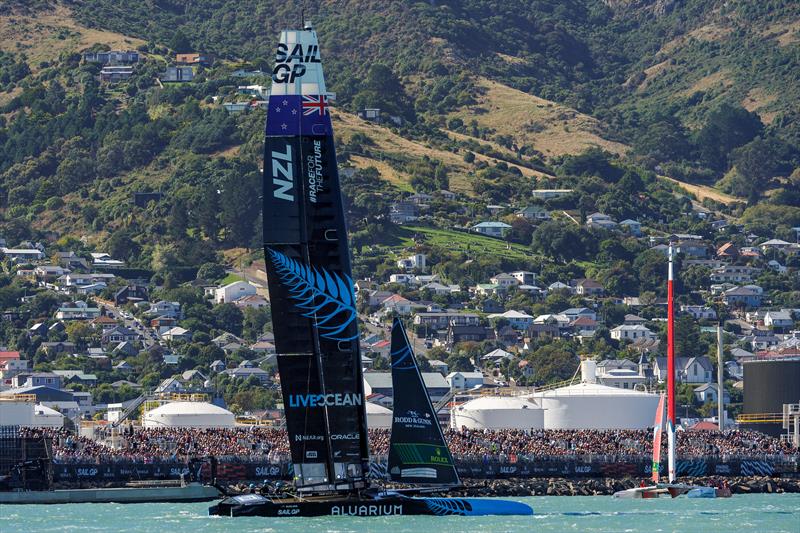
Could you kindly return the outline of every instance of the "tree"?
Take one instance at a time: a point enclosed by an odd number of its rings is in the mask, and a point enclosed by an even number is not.
[[[188,53],[193,51],[192,45],[187,36],[183,33],[181,29],[177,29],[170,40],[168,45],[170,49],[177,53]]]
[[[733,149],[746,144],[761,133],[764,127],[758,115],[741,107],[734,107],[728,104],[723,104],[710,114],[697,136],[697,144],[701,155],[711,168],[721,171],[727,169],[728,155]]]
[[[235,305],[231,303],[224,303],[216,306],[212,309],[212,317],[214,324],[217,328],[234,334],[238,336],[242,336],[243,322],[244,316],[241,310]]]
[[[729,183],[729,191],[733,194],[747,198],[750,203],[755,203],[762,193],[767,188],[770,179],[774,177],[779,168],[779,155],[774,142],[762,138],[758,138],[734,150],[730,153],[730,162],[735,168],[735,173]]]
[[[199,267],[196,278],[199,279],[209,281],[216,281],[226,277],[226,272],[224,267],[217,263],[204,263]]]

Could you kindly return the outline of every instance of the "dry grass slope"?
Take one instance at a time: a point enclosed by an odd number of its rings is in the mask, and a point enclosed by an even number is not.
[[[468,124],[474,119],[480,126],[491,128],[495,133],[513,136],[519,145],[529,144],[547,156],[556,156],[568,154],[576,154],[595,146],[619,154],[626,152],[629,148],[621,143],[608,140],[602,137],[602,127],[599,121],[565,106],[534,96],[487,79],[481,79],[478,84],[485,89],[485,94],[478,98],[478,103],[450,114],[450,118],[458,117]]]
[[[36,71],[40,62],[55,59],[63,52],[79,51],[95,44],[105,44],[113,48],[130,49],[145,43],[142,40],[107,31],[86,28],[75,21],[68,7],[60,4],[39,13],[34,17],[13,14],[0,16],[0,49],[9,52],[21,52],[26,54],[31,68]]]

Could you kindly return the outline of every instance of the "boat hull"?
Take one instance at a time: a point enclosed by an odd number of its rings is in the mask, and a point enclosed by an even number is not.
[[[296,517],[331,516],[363,516],[427,515],[442,516],[533,515],[533,511],[529,506],[515,501],[466,498],[442,498],[410,497],[397,494],[384,496],[368,497],[293,498],[270,498],[255,494],[228,497],[209,509],[209,515],[230,516]]]

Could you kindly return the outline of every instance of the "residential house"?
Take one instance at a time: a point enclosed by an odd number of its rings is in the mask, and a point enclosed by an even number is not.
[[[526,334],[529,339],[548,338],[556,338],[561,336],[561,329],[556,323],[534,323],[526,330]]]
[[[173,302],[161,300],[152,304],[147,312],[148,316],[171,318],[179,320],[182,316],[181,311],[181,304],[178,302]]]
[[[604,288],[602,284],[592,279],[578,279],[573,281],[574,293],[581,296],[598,296],[604,294]]]
[[[716,254],[717,257],[723,259],[735,260],[739,255],[739,251],[738,247],[731,242],[727,242],[718,248]]]
[[[416,193],[406,198],[406,200],[416,204],[416,205],[423,206],[427,204],[432,201],[434,197],[432,195],[423,193]]]
[[[503,319],[507,321],[511,327],[517,330],[526,330],[533,322],[534,317],[526,313],[514,310],[510,310],[503,313],[497,314],[492,314],[487,317],[490,319]]]
[[[549,293],[550,292],[562,290],[568,291],[572,291],[572,287],[571,286],[561,282],[557,281],[549,285],[547,289]]]
[[[584,307],[578,308],[569,308],[561,312],[560,314],[564,315],[572,322],[582,317],[588,318],[593,321],[597,321],[597,315],[595,311],[591,309]]]
[[[712,376],[713,368],[708,356],[700,356],[698,357],[675,357],[676,379],[677,383],[708,383],[712,381]],[[665,382],[667,375],[667,357],[656,357],[652,372],[660,383]]]
[[[399,201],[401,202],[396,202],[390,205],[390,222],[397,224],[403,224],[415,221],[418,219],[418,206],[411,202]]]
[[[60,277],[69,273],[69,270],[55,265],[39,265],[34,268],[33,272],[35,279],[43,283],[51,283]]]
[[[632,235],[637,237],[642,236],[641,223],[635,220],[627,219],[620,222],[619,225],[621,228],[626,230]]]
[[[426,266],[426,260],[427,258],[425,254],[415,254],[402,259],[397,261],[397,266],[406,270],[412,270],[416,269],[421,270],[425,270]]]
[[[765,252],[769,250],[775,250],[781,252],[787,252],[793,250],[797,246],[786,241],[779,239],[771,239],[764,242],[759,245],[762,251]]]
[[[504,293],[506,290],[499,285],[491,283],[487,284],[477,284],[474,290],[477,295],[486,296],[495,296],[499,294]]]
[[[763,296],[762,292],[759,287],[753,286],[744,286],[740,287],[735,287],[727,290],[722,293],[722,298],[724,303],[729,306],[739,306],[755,308],[760,306]]]
[[[139,338],[139,334],[132,330],[124,326],[116,326],[103,332],[101,340],[103,344],[127,342],[131,342],[135,341]]]
[[[42,342],[41,347],[49,357],[53,357],[58,354],[67,353],[73,353],[75,350],[75,344],[71,342],[63,341],[65,342]]]
[[[625,314],[623,325],[644,325],[647,321],[647,320],[637,315],[631,314]]]
[[[513,228],[508,224],[496,221],[488,221],[479,223],[471,227],[472,231],[493,237],[502,238]]]
[[[598,322],[595,320],[587,316],[581,316],[571,323],[571,327],[576,335],[580,337],[593,337],[598,327]]]
[[[689,315],[698,320],[717,320],[717,312],[712,308],[707,306],[697,305],[680,305],[680,311]]]
[[[210,54],[193,52],[194,53],[182,53],[176,54],[175,61],[176,65],[187,65],[208,67],[212,65],[214,61],[214,57]]]
[[[114,295],[114,301],[116,305],[123,305],[129,302],[148,301],[148,290],[146,286],[138,285],[133,285],[129,285],[118,290]]]
[[[63,385],[62,377],[59,375],[52,372],[37,372],[23,371],[11,378],[12,387],[16,388],[25,387],[36,387],[41,386],[50,387],[56,389],[61,389]]]
[[[718,388],[716,383],[705,383],[693,389],[693,393],[696,399],[701,403],[712,403],[716,404],[718,401]],[[730,398],[728,392],[723,390],[723,404],[730,404]]]
[[[794,321],[790,312],[782,310],[780,311],[767,311],[764,315],[764,325],[777,332],[786,332],[794,326]]]
[[[92,51],[83,53],[83,59],[85,62],[98,63],[105,65],[118,65],[138,63],[141,58],[140,52],[133,50],[122,51],[120,50],[113,50],[109,51]]]
[[[574,191],[571,189],[534,189],[531,193],[532,198],[542,200],[547,200],[557,198],[571,194]]]
[[[237,307],[242,308],[253,308],[257,309],[260,308],[267,307],[269,304],[268,300],[260,294],[255,294],[253,295],[248,295],[236,300],[234,303]]]
[[[92,261],[92,265],[97,268],[103,268],[110,269],[123,268],[126,262],[112,258],[108,253],[91,253]]]
[[[467,325],[450,325],[447,334],[447,343],[451,346],[460,342],[472,341],[479,342],[489,339],[493,337],[493,331],[489,328],[483,326]]]
[[[400,295],[394,294],[381,302],[381,306],[386,313],[391,312],[405,316],[410,315],[412,310],[412,302]]]
[[[534,272],[526,271],[515,271],[510,273],[510,275],[517,279],[520,285],[535,285],[536,281],[536,275]]]
[[[96,307],[91,307],[85,302],[81,301],[77,301],[70,304],[65,304],[58,308],[54,317],[58,320],[91,320],[100,316],[100,309]]]
[[[225,363],[220,360],[214,360],[209,366],[212,372],[217,373],[224,371],[226,367]]]
[[[414,314],[413,321],[414,325],[423,325],[428,326],[434,330],[447,328],[450,324],[457,325],[480,325],[480,317],[475,314],[464,314],[452,312],[422,312]]]
[[[638,385],[644,385],[647,381],[647,377],[640,372],[637,364],[629,360],[623,359],[619,360],[605,360],[597,363],[596,372],[597,380],[600,384],[614,387],[622,389],[633,389]]]
[[[113,348],[112,352],[117,356],[126,356],[131,357],[137,355],[139,351],[136,347],[132,341],[124,341],[119,344]]]
[[[401,273],[399,274],[391,274],[389,277],[389,282],[394,283],[406,285],[410,284],[414,278],[414,274],[409,274]]]
[[[194,80],[194,69],[190,66],[168,66],[164,72],[160,73],[159,77],[160,81],[165,83],[176,82],[188,82]]]
[[[60,376],[65,386],[68,384],[72,383],[85,385],[91,387],[95,386],[97,382],[97,376],[94,374],[87,374],[80,370],[53,370],[53,374]]]
[[[429,361],[430,366],[433,371],[438,372],[444,376],[447,376],[449,368],[446,362],[439,360],[434,359]]]
[[[535,206],[528,206],[516,212],[516,216],[523,218],[529,221],[545,221],[551,218],[550,214],[547,209],[543,207],[533,205]]]
[[[617,223],[609,216],[599,212],[591,214],[587,217],[586,222],[587,227],[592,228],[597,228],[601,229],[610,230],[616,229]]]
[[[374,308],[380,306],[381,303],[388,298],[394,294],[388,291],[380,290],[374,290],[368,292],[368,296],[367,303],[369,307]]]
[[[217,288],[215,291],[214,299],[215,303],[230,303],[247,296],[256,294],[256,287],[249,283],[244,281],[236,281]]]
[[[706,244],[692,240],[681,240],[674,245],[674,249],[676,253],[685,255],[685,256],[689,257],[704,258],[709,256],[709,248]]]
[[[114,66],[110,65],[102,68],[100,72],[100,80],[104,82],[113,83],[127,80],[134,75],[134,66],[122,66],[124,65]]]
[[[711,274],[710,279],[713,283],[749,283],[752,279],[753,274],[757,273],[761,270],[759,269],[744,265],[726,265],[714,269]]]
[[[610,335],[612,339],[621,340],[629,340],[634,341],[638,339],[655,339],[656,335],[648,328],[642,325],[620,325],[610,330]]]
[[[114,370],[119,372],[128,373],[134,371],[134,367],[131,364],[124,360],[121,360],[119,363],[114,366]]]
[[[161,334],[162,339],[169,341],[189,341],[191,338],[191,332],[181,327],[176,326],[166,331]]]
[[[4,247],[0,247],[0,252],[8,259],[15,263],[23,263],[37,261],[44,259],[45,255],[44,251],[34,248],[16,248],[16,249]]]
[[[491,284],[497,285],[503,290],[520,285],[521,284],[520,280],[516,277],[506,273],[502,273],[494,276],[490,279]]]
[[[478,371],[469,372],[463,371],[452,372],[446,376],[446,380],[449,386],[450,390],[466,390],[478,387],[482,387],[484,383],[484,377],[482,372]]]
[[[507,351],[500,348],[497,348],[493,350],[481,356],[480,355],[480,360],[486,362],[495,363],[499,361],[508,360],[513,358],[513,354]]]

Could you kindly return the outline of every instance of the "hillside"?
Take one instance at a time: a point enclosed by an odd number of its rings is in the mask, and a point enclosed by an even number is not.
[[[602,2],[598,0],[424,3],[355,1],[311,5],[307,13],[321,35],[329,87],[338,93],[334,118],[341,167],[358,169],[342,179],[350,200],[347,213],[357,247],[387,245],[398,229],[387,222],[391,204],[414,192],[432,193],[446,188],[461,195],[456,201],[435,203],[423,223],[449,232],[495,216],[516,224],[510,239],[521,247],[530,247],[535,226],[525,227],[513,218],[513,210],[535,203],[532,188],[571,188],[575,195],[543,204],[569,225],[598,210],[618,219],[637,218],[659,235],[697,225],[690,212],[703,206],[719,217],[752,221],[754,211],[781,213],[768,222],[780,232],[800,223],[800,191],[794,171],[800,164],[797,136],[798,8],[793,2],[772,2],[768,9],[743,2]],[[3,236],[10,238],[78,238],[88,247],[113,248],[140,268],[172,270],[188,276],[199,262],[219,259],[222,251],[257,245],[263,110],[228,115],[220,104],[241,101],[233,69],[269,69],[277,29],[296,21],[296,8],[287,4],[180,0],[132,3],[39,0],[7,3],[0,11],[0,183]],[[88,49],[138,49],[144,58],[131,79],[120,83],[99,82],[99,65],[83,62],[77,52]],[[200,69],[192,83],[162,84],[156,79],[178,51],[208,51],[218,58],[212,67]],[[357,118],[358,109],[376,106],[384,111],[380,125]],[[134,193],[161,193],[161,199],[145,207],[131,204]],[[505,250],[519,262],[532,261],[534,256]],[[499,215],[486,212],[487,203],[507,207]],[[434,248],[448,249],[447,238],[433,239]],[[268,76],[251,82],[269,85]]]

